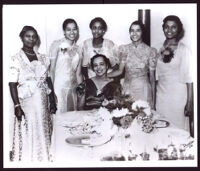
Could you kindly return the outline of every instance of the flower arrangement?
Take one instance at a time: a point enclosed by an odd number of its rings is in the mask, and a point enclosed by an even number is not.
[[[154,129],[154,123],[152,117],[150,106],[149,106],[148,102],[140,100],[139,100],[132,103],[129,101],[121,101],[121,106],[118,108],[117,108],[111,112],[113,123],[119,127],[121,127],[124,129],[125,129],[129,128],[135,118],[136,118],[139,125],[141,125],[142,131],[149,133]],[[121,107],[122,106],[124,107]],[[127,108],[124,108],[125,107]]]

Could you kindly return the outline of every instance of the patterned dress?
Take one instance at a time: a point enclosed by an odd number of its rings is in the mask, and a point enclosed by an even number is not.
[[[76,110],[77,106],[77,100],[75,88],[76,88],[78,84],[77,81],[76,73],[78,66],[81,61],[81,52],[80,48],[76,45],[75,44],[71,46],[68,44],[65,38],[62,38],[64,39],[54,41],[51,46],[50,51],[50,58],[57,58],[55,70],[54,88],[56,96],[58,101],[57,105],[58,111],[56,112],[63,113],[69,111],[71,111]]]
[[[156,73],[156,79],[158,80],[156,100],[156,108],[157,112],[163,115],[168,118],[171,122],[177,126],[177,127],[188,130],[189,129],[188,122],[189,124],[187,117],[184,116],[184,110],[187,100],[187,88],[186,83],[192,83],[192,77],[190,61],[191,57],[191,54],[189,50],[184,44],[180,42],[177,48],[174,53],[174,58],[168,63],[164,63],[160,54],[157,64]]]
[[[150,47],[144,43],[141,43],[136,47],[131,43],[126,45],[121,45],[119,48],[119,55],[122,63],[124,63],[125,67],[125,75],[123,89],[124,93],[130,95],[134,101],[139,99],[147,101],[152,104],[152,94],[148,74],[150,70],[155,70],[157,53],[155,49]]]
[[[12,161],[19,161],[19,160],[28,162],[33,161],[48,161],[50,158],[49,149],[50,151],[51,135],[52,129],[51,116],[48,110],[48,95],[51,91],[48,87],[46,80],[50,63],[48,59],[43,55],[36,53],[38,60],[30,62],[24,52],[21,49],[20,52],[11,58],[10,69],[10,73],[9,82],[18,82],[18,94],[21,106],[25,114],[25,120],[23,116],[21,124],[18,121],[13,112],[12,119],[14,126],[12,147],[11,158]]]
[[[92,42],[93,39],[91,38],[92,39],[88,39],[83,42],[82,50],[83,58],[82,66],[84,67],[88,67],[88,74],[89,78],[94,77],[95,75],[95,74],[92,70],[90,66],[91,59],[94,55],[98,54],[102,54],[106,56],[110,60],[111,66],[116,66],[114,65],[119,64],[119,60],[117,56],[117,47],[111,40],[105,39],[104,38],[103,44],[101,48],[94,48]]]

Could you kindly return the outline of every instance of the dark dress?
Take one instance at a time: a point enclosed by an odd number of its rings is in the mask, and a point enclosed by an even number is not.
[[[101,91],[98,90],[95,84],[92,79],[88,79],[84,81],[84,82],[80,84],[79,89],[81,86],[81,88],[85,95],[85,103],[83,109],[86,110],[90,110],[96,108],[100,108],[102,105],[102,101],[103,103],[104,99],[111,100],[113,100],[115,96],[119,96],[121,93],[121,88],[120,84],[114,81],[108,83],[103,87]]]

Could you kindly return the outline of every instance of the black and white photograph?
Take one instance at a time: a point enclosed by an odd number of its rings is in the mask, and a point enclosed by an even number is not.
[[[43,167],[47,168],[72,167],[184,167],[193,167],[197,166],[197,50],[197,4],[193,3],[133,4],[40,4],[3,5],[3,35],[3,168],[34,168]]]

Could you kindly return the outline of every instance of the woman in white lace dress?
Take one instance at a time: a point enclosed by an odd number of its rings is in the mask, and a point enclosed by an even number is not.
[[[12,146],[11,157],[10,155],[12,161],[25,161],[29,162],[36,161],[50,161],[50,148],[52,127],[51,118],[51,113],[56,113],[56,104],[54,99],[54,95],[52,83],[50,77],[48,77],[49,66],[50,62],[45,56],[38,53],[33,50],[34,47],[39,39],[37,32],[32,26],[24,26],[20,34],[20,37],[23,43],[23,48],[16,55],[12,56],[10,66],[10,70],[9,83],[11,95],[12,99],[14,103],[14,109],[15,115],[13,123],[14,123],[13,141]],[[50,112],[49,109],[49,101],[50,103]]]
[[[80,48],[76,44],[79,35],[79,31],[78,26],[75,20],[71,19],[66,19],[63,23],[63,29],[64,35],[65,37],[59,40],[54,41],[51,46],[50,49],[50,53],[51,65],[50,70],[54,85],[55,93],[57,97],[58,112],[63,113],[68,111],[72,111],[77,109],[77,100],[76,93],[75,89],[78,84],[82,82],[81,65],[81,52]]]
[[[157,63],[156,74],[156,78],[158,81],[157,87],[156,102],[156,108],[157,112],[158,112],[166,117],[174,124],[178,127],[184,129],[188,130],[189,123],[186,116],[184,115],[191,114],[193,109],[192,104],[193,99],[192,98],[192,80],[191,65],[190,61],[191,59],[191,55],[190,51],[180,40],[183,36],[183,26],[181,20],[176,16],[167,16],[163,21],[163,31],[166,38],[163,44],[160,45],[159,54],[159,58]]]

